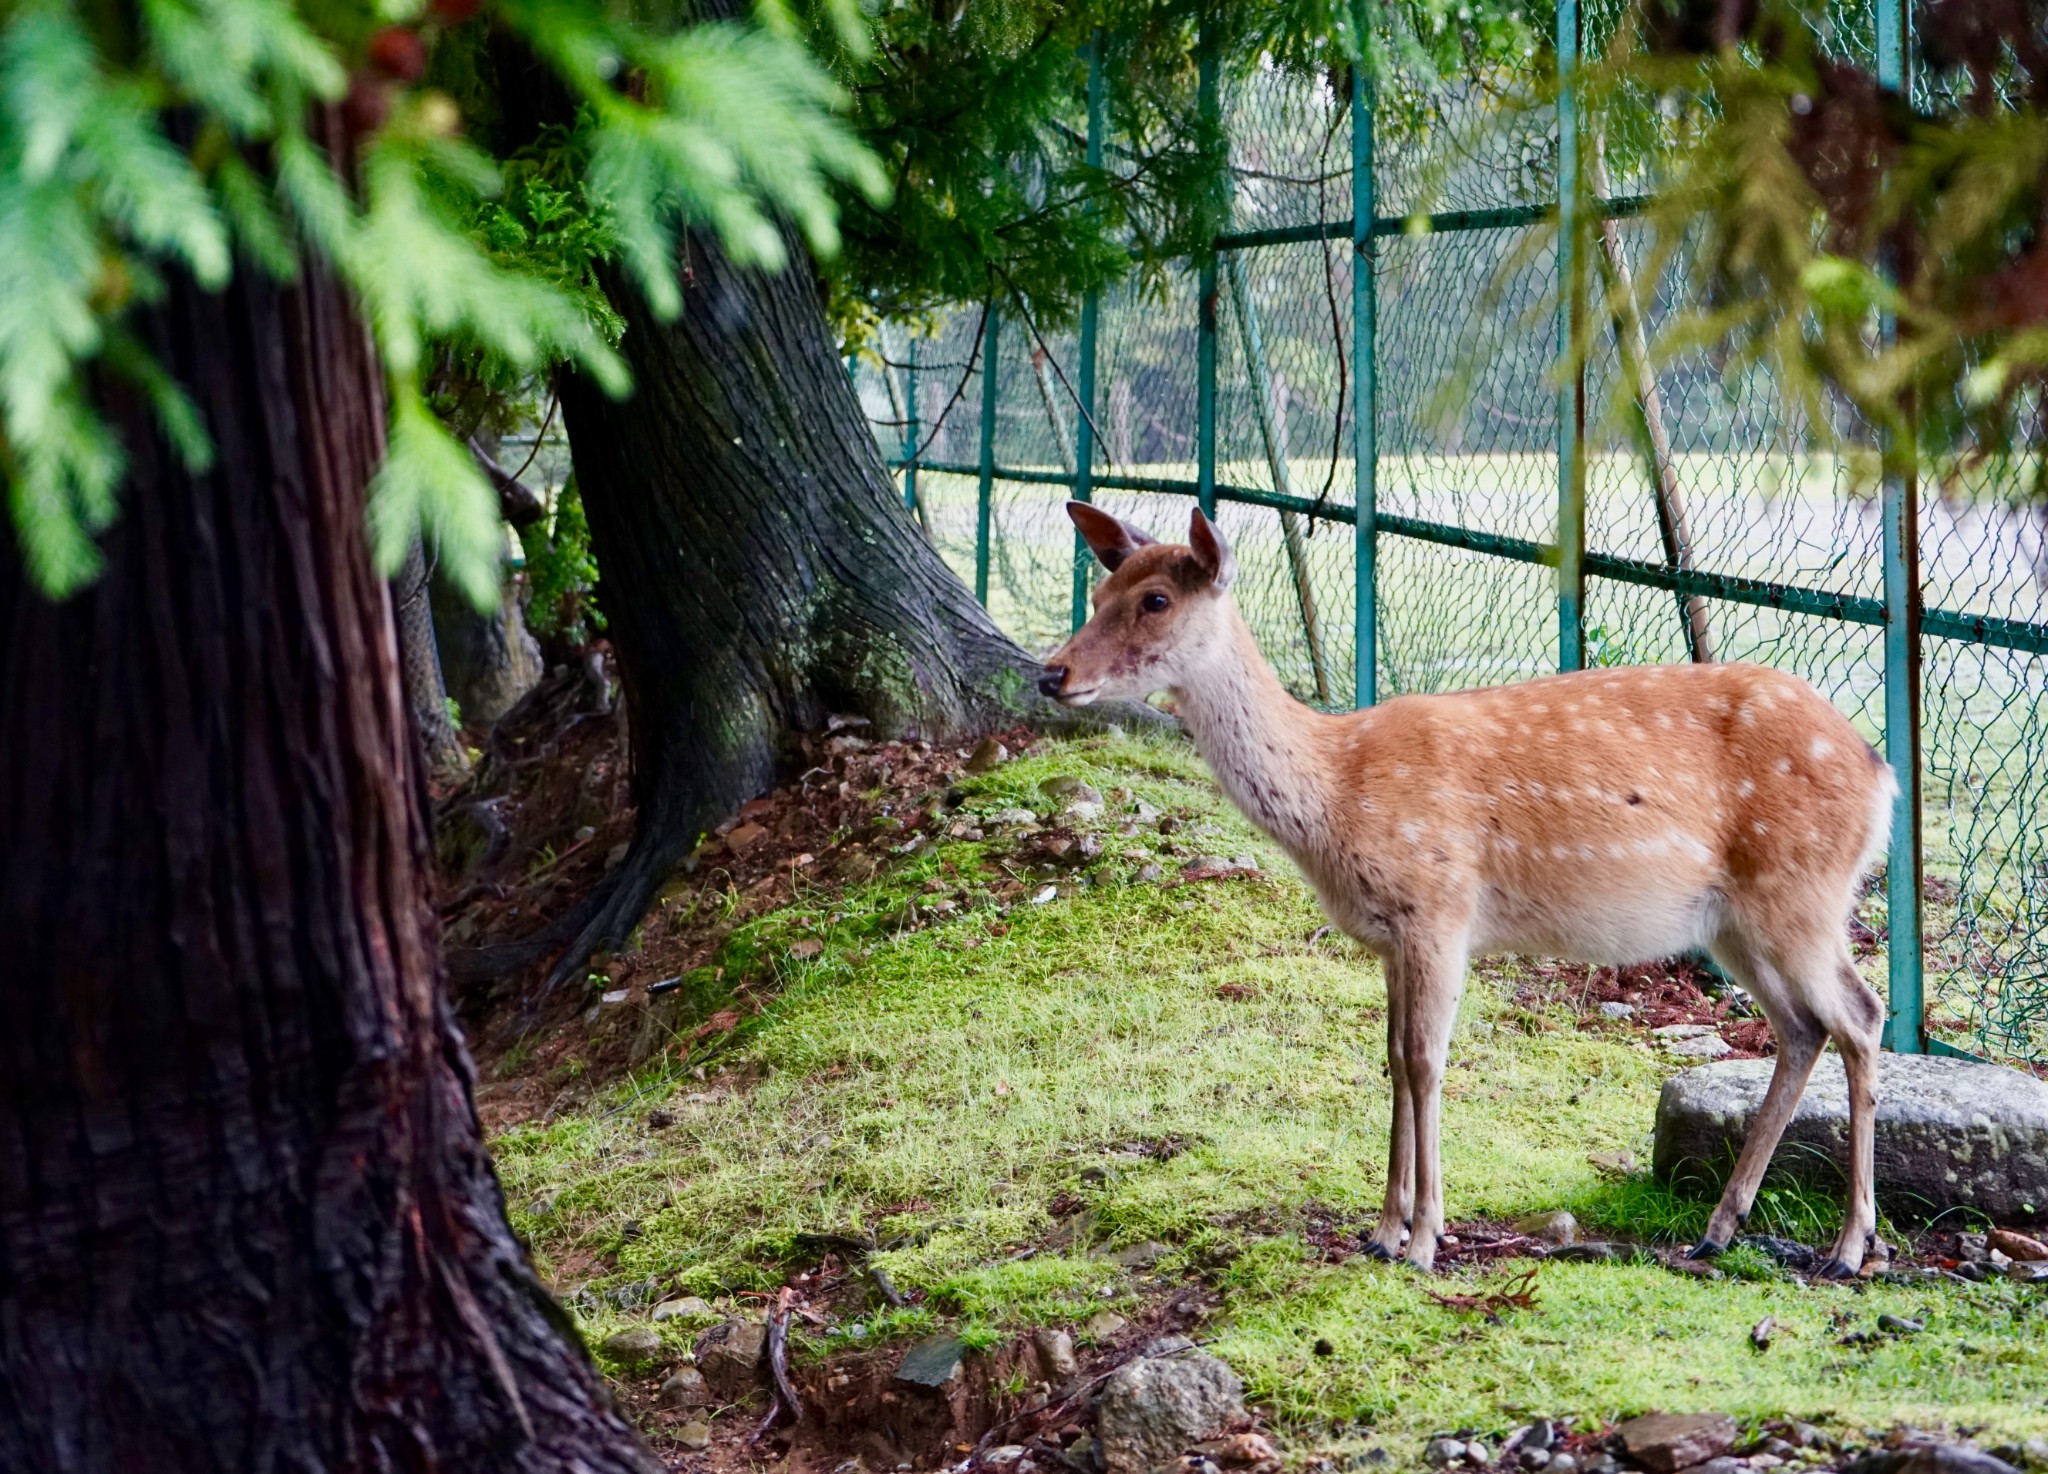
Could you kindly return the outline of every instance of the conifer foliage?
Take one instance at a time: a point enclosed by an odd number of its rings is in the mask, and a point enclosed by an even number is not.
[[[775,217],[792,219],[814,251],[836,246],[832,188],[879,200],[884,184],[877,165],[834,112],[839,93],[782,7],[766,6],[756,22],[644,27],[595,0],[504,0],[479,20],[477,0],[359,0],[322,6],[285,0],[151,0],[93,8],[66,0],[22,0],[0,19],[0,454],[17,541],[37,584],[54,596],[74,590],[99,567],[93,538],[116,517],[126,451],[93,405],[96,376],[122,379],[146,394],[167,437],[194,471],[210,462],[210,434],[185,392],[124,326],[132,308],[162,298],[166,270],[181,270],[215,290],[239,270],[290,278],[310,256],[336,272],[355,297],[375,343],[390,398],[389,453],[373,488],[371,518],[381,565],[395,568],[416,525],[437,538],[446,564],[481,604],[494,599],[501,539],[492,488],[427,406],[429,353],[441,346],[518,373],[570,361],[615,393],[626,388],[625,372],[584,296],[516,253],[490,250],[475,228],[503,181],[498,163],[466,137],[462,108],[428,74],[435,49],[486,23],[506,27],[554,70],[581,104],[572,146],[585,164],[584,187],[624,265],[659,313],[677,310],[673,246],[682,220],[708,221],[738,260],[777,267],[786,251]],[[348,141],[334,158],[309,137],[309,109],[339,105]],[[829,12],[846,49],[861,44],[850,6]]]

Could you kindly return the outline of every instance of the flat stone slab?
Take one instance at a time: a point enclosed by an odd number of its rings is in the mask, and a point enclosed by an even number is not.
[[[1875,1146],[1876,1189],[1896,1218],[1926,1218],[1956,1206],[1970,1206],[2003,1223],[2037,1220],[2048,1214],[2048,1084],[2015,1070],[1946,1056],[1881,1054]],[[1722,1182],[1736,1158],[1773,1071],[1774,1060],[1721,1061],[1686,1070],[1664,1085],[1657,1114],[1652,1171],[1662,1180],[1693,1171]],[[1774,1157],[1773,1171],[1838,1186],[1846,1180],[1848,1153],[1847,1085],[1841,1059],[1830,1052],[1822,1057]]]

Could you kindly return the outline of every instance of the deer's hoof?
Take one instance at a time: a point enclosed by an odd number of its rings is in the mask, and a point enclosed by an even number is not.
[[[1839,1258],[1830,1258],[1822,1263],[1814,1272],[1813,1278],[1823,1280],[1835,1281],[1852,1280],[1858,1277],[1859,1272],[1858,1268]]]
[[[1395,1253],[1383,1244],[1375,1240],[1366,1242],[1362,1252],[1368,1257],[1383,1262],[1392,1262],[1396,1257]]]
[[[1727,1244],[1708,1239],[1704,1239],[1689,1250],[1686,1256],[1689,1260],[1700,1262],[1710,1261],[1721,1255],[1727,1248]]]

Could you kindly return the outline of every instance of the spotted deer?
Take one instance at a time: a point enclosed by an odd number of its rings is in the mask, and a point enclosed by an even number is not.
[[[1047,663],[1041,690],[1071,705],[1167,692],[1226,795],[1306,873],[1331,921],[1381,958],[1388,988],[1387,1055],[1394,1105],[1385,1200],[1369,1251],[1431,1270],[1445,1221],[1439,1151],[1441,1081],[1468,957],[1506,951],[1626,965],[1704,949],[1759,1003],[1779,1042],[1773,1079],[1695,1257],[1718,1254],[1746,1219],[1771,1156],[1827,1039],[1836,1041],[1849,1083],[1851,1166],[1846,1218],[1823,1272],[1852,1277],[1877,1246],[1873,1183],[1874,1061],[1885,1010],[1851,962],[1845,926],[1862,878],[1885,847],[1896,788],[1890,769],[1832,705],[1796,676],[1744,663],[1590,670],[1446,695],[1403,696],[1355,713],[1325,714],[1294,700],[1265,661],[1230,594],[1236,559],[1222,534],[1197,509],[1187,545],[1169,545],[1078,501],[1067,510],[1109,575],[1096,592],[1094,615]]]

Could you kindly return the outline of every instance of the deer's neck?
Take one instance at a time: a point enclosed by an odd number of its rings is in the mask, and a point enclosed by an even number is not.
[[[1238,613],[1231,609],[1229,638],[1216,640],[1204,662],[1171,692],[1183,721],[1225,793],[1258,826],[1299,858],[1314,847],[1327,822],[1326,777],[1317,727],[1326,720],[1290,695],[1270,668]]]

